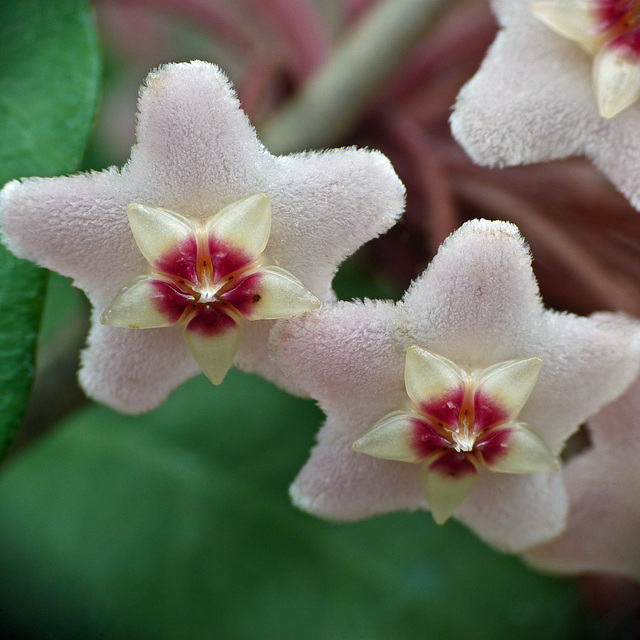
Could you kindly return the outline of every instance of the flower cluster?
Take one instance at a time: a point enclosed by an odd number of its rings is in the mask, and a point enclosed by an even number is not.
[[[564,568],[557,558],[588,513],[592,495],[608,495],[607,473],[593,472],[601,458],[613,462],[617,448],[601,425],[612,417],[607,405],[624,395],[640,370],[640,324],[621,314],[603,313],[587,318],[547,310],[542,306],[528,248],[514,224],[480,219],[466,223],[445,241],[434,260],[399,302],[336,302],[330,284],[339,263],[365,242],[389,229],[403,210],[404,190],[387,159],[377,152],[352,149],[274,157],[259,142],[224,75],[214,65],[198,62],[166,66],[151,74],[141,94],[137,143],[125,168],[55,179],[33,178],[10,182],[0,194],[0,218],[3,240],[14,253],[73,278],[93,305],[93,321],[79,376],[88,395],[119,410],[134,413],[155,408],[174,387],[201,370],[218,385],[232,365],[261,374],[287,390],[313,396],[328,415],[310,459],[290,489],[296,505],[321,517],[350,520],[398,509],[429,508],[438,524],[456,517],[501,550],[530,551],[531,562]],[[472,82],[461,97],[453,128],[473,146],[495,112],[478,112]],[[592,450],[562,468],[560,460],[566,441],[587,421],[597,436]],[[546,29],[516,3],[504,12],[548,37]],[[508,128],[499,139],[487,138],[488,157],[501,160],[504,140],[521,140]],[[555,24],[563,15],[559,2],[537,2],[536,11]],[[596,30],[607,53],[621,37],[617,25]],[[618,556],[608,551],[594,554],[604,567],[615,565]],[[623,103],[608,84],[599,104]],[[565,151],[574,143],[563,137],[557,144]],[[598,61],[601,76],[613,63]]]

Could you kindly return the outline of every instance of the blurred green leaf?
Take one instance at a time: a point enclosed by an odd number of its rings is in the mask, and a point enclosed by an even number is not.
[[[179,389],[163,407],[143,417],[122,417],[104,408],[92,406],[6,468],[0,484],[0,636],[40,639],[195,640],[474,640],[479,637],[494,640],[563,640],[586,637],[576,596],[569,583],[534,574],[514,558],[498,555],[453,521],[439,528],[427,513],[397,514],[352,524],[329,524],[299,512],[289,504],[286,488],[306,459],[322,415],[311,402],[290,397],[260,379],[232,371],[221,387],[213,388],[202,376]]]
[[[77,168],[90,131],[99,83],[99,55],[88,0],[20,0],[0,2],[0,127],[3,136],[0,151],[0,185],[12,179],[30,175],[48,176],[72,172]],[[0,246],[0,396],[0,456],[9,445],[22,418],[34,372],[34,351],[46,284],[46,272],[24,261],[18,261]]]

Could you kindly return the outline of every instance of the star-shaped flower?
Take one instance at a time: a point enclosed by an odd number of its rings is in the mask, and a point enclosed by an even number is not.
[[[513,224],[480,220],[465,224],[444,243],[435,259],[398,304],[383,302],[345,303],[281,323],[271,336],[280,365],[316,398],[328,416],[311,457],[291,488],[294,502],[303,509],[327,518],[351,520],[399,509],[429,507],[440,522],[453,514],[498,548],[517,551],[557,536],[565,525],[567,503],[562,476],[554,470],[566,439],[589,417],[627,388],[640,366],[640,327],[625,317],[611,313],[587,318],[545,310],[540,300],[528,249]]]
[[[224,74],[213,64],[196,62],[168,65],[150,74],[140,94],[137,143],[125,168],[59,178],[32,178],[9,183],[0,194],[0,218],[4,243],[17,255],[73,278],[74,284],[86,292],[93,307],[92,327],[82,359],[80,380],[89,395],[124,412],[138,412],[154,408],[179,384],[203,370],[218,383],[233,360],[243,369],[257,372],[292,390],[297,386],[280,375],[269,354],[268,337],[275,318],[300,314],[334,298],[330,283],[339,263],[365,242],[388,229],[401,213],[405,191],[387,159],[378,152],[348,149],[274,157],[260,143]]]
[[[539,0],[532,5],[537,14],[548,16],[545,23],[532,12],[530,0],[494,0],[492,4],[501,28],[477,73],[460,91],[451,120],[451,128],[455,137],[475,162],[484,165],[515,165],[585,155],[628,197],[636,208],[640,207],[640,104],[633,102],[640,87],[640,70],[628,44],[636,45],[637,28],[624,32],[624,18],[628,11],[638,20],[631,2],[610,3],[606,0]],[[619,113],[608,120],[599,115],[597,94],[605,114]],[[594,56],[597,50],[595,89],[593,80]],[[573,40],[580,39],[583,46],[567,38],[570,30]],[[607,15],[612,26],[604,28]],[[556,31],[547,26],[553,19]],[[562,23],[564,35],[557,33]]]
[[[525,557],[533,566],[560,573],[609,572],[623,575],[640,580],[639,534],[640,530],[640,400],[640,380],[636,380],[627,392],[588,421],[587,425],[590,441],[588,448],[569,460],[564,470],[564,478],[569,498],[568,526],[561,536],[541,546],[530,550]]]

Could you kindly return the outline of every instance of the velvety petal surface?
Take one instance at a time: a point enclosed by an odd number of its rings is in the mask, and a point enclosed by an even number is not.
[[[567,528],[560,536],[544,545],[529,550],[524,558],[536,567],[560,573],[612,572],[640,580],[640,547],[637,542],[640,529],[640,499],[638,491],[640,484],[640,440],[638,432],[640,409],[640,384],[637,380],[627,393],[588,421],[587,426],[593,446],[570,460],[563,472],[569,498],[569,514]]]
[[[80,382],[89,396],[124,413],[137,413],[151,410],[163,401],[171,391],[183,381],[200,373],[200,369],[191,355],[183,338],[183,330],[181,325],[159,329],[127,330],[101,325],[99,312],[94,309],[87,347],[81,355]]]
[[[128,164],[122,169],[55,179],[29,179],[11,182],[0,195],[0,221],[4,242],[17,254],[73,278],[75,284],[86,292],[99,318],[122,288],[149,268],[127,220],[126,209],[131,203],[166,210],[191,218],[206,219],[243,198],[256,198],[263,204],[251,210],[266,209],[264,193],[271,201],[270,233],[265,253],[323,301],[332,300],[331,280],[339,263],[366,241],[387,230],[400,215],[404,205],[404,189],[387,159],[377,152],[351,149],[277,157],[270,155],[257,138],[226,77],[216,66],[203,62],[166,65],[151,73],[140,93],[137,139]],[[159,403],[167,392],[198,370],[186,345],[172,354],[181,361],[172,361],[156,372],[164,379],[150,395],[140,370],[159,358],[155,355],[145,356],[139,346],[163,343],[147,336],[113,338],[119,330],[94,327],[83,357],[81,379],[88,393],[122,410],[141,410]],[[238,366],[259,373],[295,392],[300,386],[284,377],[274,366],[266,343],[273,322],[259,321],[265,325],[247,330],[238,352]],[[264,246],[268,216],[261,215],[259,224],[253,217],[251,253]],[[144,248],[150,259],[162,249],[162,233],[155,235],[160,244]],[[109,339],[114,351],[128,344],[137,345],[129,354],[110,353]],[[230,226],[222,233],[231,245],[239,238]],[[124,362],[131,370],[123,369],[118,380],[117,369]]]
[[[535,431],[549,448],[535,447],[536,436],[518,438],[518,451],[523,455],[533,452],[536,471],[545,468],[583,421],[628,388],[640,365],[640,324],[617,314],[598,314],[589,319],[545,310],[540,302],[527,248],[514,225],[501,222],[473,221],[465,224],[446,241],[424,275],[415,282],[401,303],[339,303],[308,316],[279,323],[272,335],[274,354],[286,373],[317,399],[328,417],[309,460],[291,487],[295,504],[324,518],[355,519],[398,509],[425,508],[426,502],[420,480],[419,465],[376,458],[354,452],[351,445],[387,415],[407,405],[402,369],[408,347],[415,345],[441,355],[469,371],[519,359],[523,375],[515,376],[517,391],[507,404],[518,407],[526,400],[518,419]],[[567,501],[561,473],[493,473],[483,468],[473,489],[453,514],[498,548],[515,552],[550,539],[563,529],[567,512]],[[523,470],[522,461],[513,461],[508,471]],[[532,392],[531,383],[540,364],[536,358],[543,360]]]
[[[460,92],[451,121],[452,133],[475,162],[485,165],[513,165],[551,160],[576,155],[587,155],[631,201],[636,207],[640,207],[640,105],[635,104],[610,120],[603,119],[598,113],[597,103],[592,84],[592,57],[576,44],[555,33],[530,13],[529,0],[495,0],[493,4],[501,29],[477,73]]]
[[[534,428],[557,455],[566,439],[579,425],[626,389],[636,376],[640,362],[640,348],[637,325],[620,314],[601,314],[587,318],[545,310],[539,298],[528,249],[515,226],[508,223],[477,220],[465,224],[443,244],[427,270],[408,291],[400,308],[415,344],[423,345],[463,366],[485,368],[506,360],[533,357],[542,359],[539,376],[519,418]]]
[[[404,207],[404,189],[387,158],[379,152],[351,149],[331,150],[318,153],[305,153],[279,157],[277,170],[269,184],[273,212],[272,231],[267,252],[279,265],[299,278],[312,293],[323,301],[333,297],[329,286],[338,265],[364,243],[386,231],[398,218]]]
[[[103,172],[56,178],[29,178],[8,183],[0,193],[0,223],[3,241],[16,255],[72,278],[75,285],[85,291],[95,305],[106,308],[121,287],[144,271],[146,263],[133,238],[126,214],[126,207],[139,195],[135,184],[126,171],[122,175],[114,168]]]
[[[333,520],[355,520],[396,510],[426,508],[426,500],[420,477],[420,465],[381,459],[353,451],[352,444],[372,424],[364,420],[351,419],[331,414],[318,434],[318,443],[312,451],[310,458],[291,486],[290,493],[294,504],[300,508],[315,515]]]
[[[565,526],[568,508],[566,493],[561,473],[538,473],[519,475],[493,473],[487,470],[481,470],[481,476],[469,495],[456,512],[456,517],[468,526],[484,540],[499,549],[510,552],[517,552],[550,539],[560,533]]]

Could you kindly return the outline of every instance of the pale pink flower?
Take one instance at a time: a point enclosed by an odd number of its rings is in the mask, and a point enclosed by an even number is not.
[[[617,27],[607,27],[601,14],[606,5],[622,14],[626,11],[634,16],[633,2],[615,3],[609,0],[540,0],[532,4],[529,0],[495,0],[492,4],[501,28],[478,72],[460,91],[451,120],[451,131],[473,160],[480,164],[502,166],[545,161],[584,154],[628,197],[636,208],[640,205],[640,105],[634,101],[640,90],[640,64],[637,56],[627,45],[636,44],[637,26],[618,34]],[[532,12],[532,5],[539,16],[545,16],[545,23]],[[604,114],[612,117],[606,118],[599,114],[598,102]],[[547,25],[555,23],[556,32]]]
[[[295,504],[312,513],[332,519],[351,520],[400,509],[430,508],[441,523],[452,514],[493,545],[515,552],[559,535],[566,523],[567,501],[562,475],[555,470],[566,439],[589,417],[628,388],[640,365],[640,326],[619,313],[587,318],[546,310],[540,300],[528,248],[511,223],[476,220],[465,224],[445,242],[425,273],[411,287],[401,302],[338,303],[334,307],[280,323],[271,338],[279,364],[317,399],[328,416],[311,456],[290,490]]]
[[[560,573],[609,572],[640,580],[640,547],[639,543],[640,519],[640,380],[636,380],[627,392],[588,421],[587,430],[590,440],[588,448],[568,461],[563,472],[569,498],[569,512],[567,528],[562,535],[546,544],[528,551],[525,558],[536,567]]]
[[[93,307],[92,326],[81,363],[80,380],[88,395],[121,411],[141,412],[159,405],[173,388],[203,369],[218,383],[233,360],[244,370],[255,371],[293,390],[297,387],[280,376],[267,351],[272,319],[304,312],[334,298],[330,283],[339,263],[365,242],[388,229],[403,210],[404,189],[387,159],[378,152],[348,149],[274,157],[261,145],[224,74],[212,64],[196,62],[168,65],[150,74],[140,94],[137,139],[126,167],[60,178],[31,178],[8,183],[0,195],[0,218],[4,243],[16,254],[69,277],[86,293]],[[231,283],[232,276],[241,281],[241,290]]]

